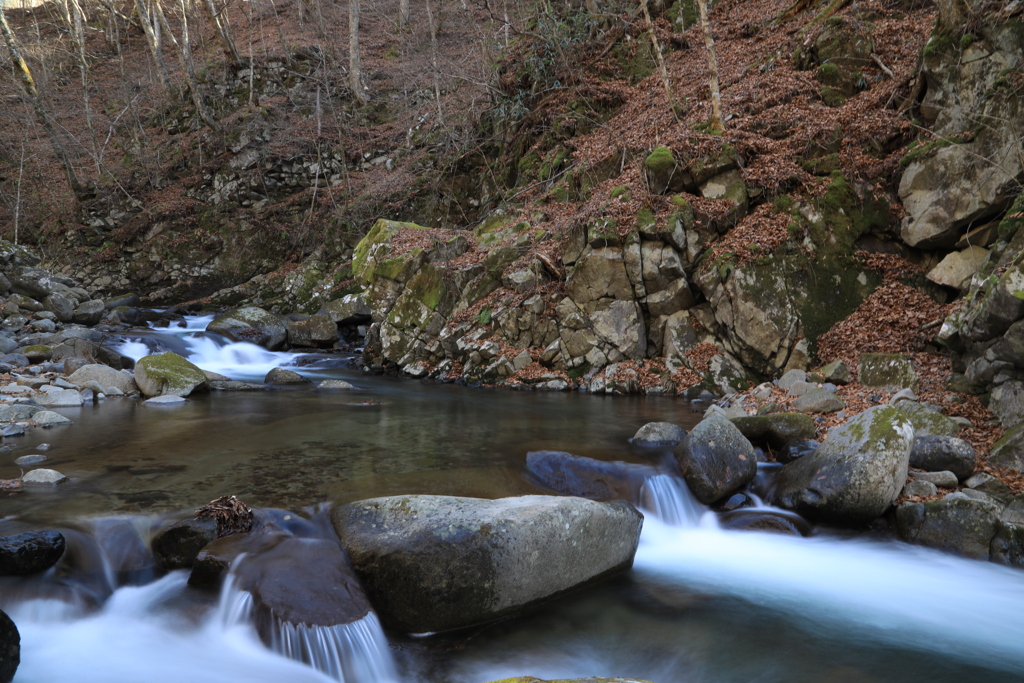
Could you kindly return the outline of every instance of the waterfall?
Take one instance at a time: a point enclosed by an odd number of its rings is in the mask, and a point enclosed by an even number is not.
[[[376,614],[372,612],[352,623],[329,626],[294,624],[270,617],[269,649],[290,659],[304,663],[342,683],[396,683],[398,679],[384,633]],[[232,571],[224,581],[214,620],[226,629],[253,624],[256,618],[254,601],[250,593],[239,588]],[[231,565],[235,568],[244,558],[243,553]]]
[[[639,507],[667,525],[675,527],[694,527],[700,524],[706,510],[693,496],[685,482],[681,478],[665,474],[658,474],[648,477],[644,482],[640,491]]]

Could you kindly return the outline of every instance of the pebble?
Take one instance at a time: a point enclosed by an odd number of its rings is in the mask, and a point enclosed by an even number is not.
[[[947,488],[956,488],[958,484],[958,480],[955,474],[950,471],[939,471],[937,472],[911,472],[910,476],[919,481],[926,481],[931,483],[938,487]]]
[[[343,380],[331,379],[320,382],[317,386],[318,389],[354,389],[355,387],[351,384]]]
[[[67,477],[56,470],[46,469],[35,469],[25,474],[21,479],[23,484],[36,485],[55,485],[64,483],[68,481]]]
[[[911,479],[905,486],[902,493],[907,496],[929,496],[936,495],[938,492],[936,485],[930,482],[918,479]]]
[[[186,402],[185,398],[178,396],[174,396],[166,395],[164,396],[159,396],[143,401],[143,405],[156,406],[169,406],[180,405]]]
[[[51,444],[47,443],[42,443],[36,446],[37,450],[45,451],[49,450],[54,447]]]
[[[47,456],[39,454],[32,454],[18,457],[14,462],[16,465],[23,466],[38,464],[48,459]]]
[[[16,424],[8,425],[0,429],[0,436],[5,438],[15,436],[19,436],[24,434],[25,430],[23,426]]]

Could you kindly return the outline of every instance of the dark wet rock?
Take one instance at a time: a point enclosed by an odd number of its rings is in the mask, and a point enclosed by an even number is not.
[[[289,345],[300,347],[328,347],[335,343],[339,338],[337,325],[327,315],[313,315],[301,321],[288,322],[286,326]]]
[[[723,503],[721,505],[719,509],[726,512],[746,507],[750,507],[754,505],[753,500],[745,494],[741,493],[737,493],[730,497]]]
[[[98,324],[102,318],[105,310],[105,306],[103,300],[88,300],[80,304],[74,311],[72,318],[74,323],[91,326]]]
[[[214,589],[218,587],[233,562],[240,554],[259,550],[264,534],[260,533],[244,533],[231,535],[216,539],[201,549],[193,561],[189,578],[189,585],[197,588]]]
[[[248,382],[233,380],[215,380],[209,382],[211,389],[218,391],[260,391],[268,389],[264,384],[257,384]]]
[[[20,635],[16,626],[6,613],[0,610],[0,683],[11,683],[20,663]]]
[[[203,548],[216,539],[218,528],[216,520],[211,518],[191,519],[178,522],[160,531],[152,540],[152,549],[158,563],[166,570],[184,569],[191,568],[197,556]]]
[[[130,294],[119,297],[105,300],[105,307],[107,310],[111,310],[123,307],[138,308],[141,304],[141,298],[136,294]]]
[[[775,452],[776,461],[783,464],[787,464],[807,455],[814,453],[820,446],[819,442],[812,440],[797,440],[787,444],[782,448]]]
[[[311,384],[311,381],[294,371],[278,367],[269,371],[264,380],[264,384],[285,385]]]
[[[1024,525],[1002,522],[990,544],[990,561],[1014,567],[1024,568]]]
[[[332,522],[383,623],[396,630],[415,633],[443,631],[483,623],[591,582],[624,571],[633,564],[643,517],[627,502],[600,503],[580,498],[529,496],[491,500],[437,496],[394,496],[350,503],[332,511]]]
[[[0,575],[27,575],[41,572],[53,566],[63,555],[65,548],[65,539],[59,532],[47,530],[32,531],[0,537]]]
[[[644,481],[658,472],[654,467],[617,461],[608,462],[557,451],[536,451],[527,453],[526,466],[532,479],[541,486],[563,494],[598,500],[622,499],[637,500]]]
[[[922,503],[902,503],[896,510],[896,528],[899,535],[905,541],[957,553],[974,559],[988,559],[990,555],[990,545],[999,528],[998,516],[1001,506],[989,500],[972,499],[959,492],[950,494],[941,499]]]
[[[765,444],[774,449],[780,449],[792,442],[802,440],[813,439],[816,435],[817,427],[813,418],[808,415],[797,413],[772,413],[774,414],[731,418],[732,422],[747,439],[754,443]]]
[[[216,317],[207,327],[207,331],[222,335],[234,341],[255,343],[270,350],[278,350],[285,345],[287,338],[286,320],[277,315],[255,306],[248,306],[228,311]]]
[[[280,622],[313,626],[331,626],[351,623],[365,617],[372,608],[346,555],[337,542],[320,539],[297,538],[281,533],[263,534],[259,550],[250,552],[234,567],[236,585],[253,596],[257,629],[264,641],[269,643],[271,634]]]
[[[722,513],[719,517],[719,522],[722,528],[737,531],[758,531],[803,536],[808,536],[811,532],[811,528],[807,521],[795,514],[769,510],[762,508],[744,508]]]
[[[322,316],[327,316],[338,325],[352,325],[369,322],[371,318],[371,310],[361,294],[350,294],[328,303],[316,314]]]
[[[675,447],[686,435],[685,430],[675,424],[666,422],[650,422],[641,427],[630,441],[633,445],[649,447]]]
[[[975,451],[969,442],[955,437],[947,436],[916,436],[912,447],[909,466],[930,472],[943,471],[952,471],[961,482],[972,476],[976,466]]]
[[[757,472],[757,461],[753,446],[735,425],[726,418],[714,415],[701,421],[683,440],[674,452],[690,490],[701,503],[710,504],[732,491],[737,489],[753,479]]]
[[[779,505],[813,519],[838,523],[856,524],[871,521],[885,512],[897,497],[907,478],[913,431],[908,420],[895,407],[878,405],[856,416],[843,425],[832,430],[817,450],[784,466],[776,478],[772,500]]]

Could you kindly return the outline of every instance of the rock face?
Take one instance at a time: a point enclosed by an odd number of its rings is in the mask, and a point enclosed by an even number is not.
[[[752,480],[757,472],[756,456],[752,445],[736,426],[725,417],[713,416],[702,420],[683,440],[675,450],[675,454],[690,490],[701,503],[709,504]]]
[[[443,631],[481,623],[518,611],[528,605],[631,567],[643,518],[628,502],[600,503],[579,498],[536,496],[490,500],[436,496],[397,496],[350,503],[332,511],[332,522],[374,606],[385,625],[400,631],[416,633]]]
[[[878,405],[856,416],[840,427],[833,429],[815,452],[804,456],[784,466],[776,478],[771,498],[777,504],[813,519],[837,523],[855,524],[869,521],[883,514],[897,497],[906,480],[914,433],[909,421],[895,407]]]
[[[658,472],[653,467],[622,462],[608,462],[556,451],[537,451],[526,454],[526,466],[529,473],[541,486],[566,495],[600,500],[623,499],[633,501],[637,500],[644,481]]]
[[[279,316],[256,306],[247,306],[225,312],[217,317],[207,325],[207,331],[216,333],[235,341],[255,343],[270,350],[277,350],[283,347],[287,339],[287,330],[285,321]]]
[[[174,524],[158,533],[152,540],[152,549],[158,563],[166,570],[187,569],[192,567],[196,557],[203,548],[217,538],[218,524],[214,518],[188,519]]]
[[[185,397],[195,392],[208,391],[209,387],[206,376],[201,369],[177,354],[171,353],[162,353],[143,357],[136,365],[134,378],[141,392],[148,397],[167,395]]]
[[[0,683],[11,683],[20,663],[20,635],[16,626],[6,613],[0,610]]]
[[[42,572],[54,565],[63,555],[65,548],[65,538],[57,531],[31,531],[18,534],[0,537],[0,575],[27,575]]]

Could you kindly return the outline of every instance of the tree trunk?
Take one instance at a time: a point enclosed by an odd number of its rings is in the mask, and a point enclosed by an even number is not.
[[[435,98],[437,106],[439,123],[443,124],[444,118],[441,103],[441,95],[439,83],[437,29],[437,22],[435,19],[430,0],[426,0],[426,10],[431,40],[431,57],[435,95]]]
[[[172,90],[170,79],[163,60],[162,51],[160,43],[153,25],[151,16],[144,3],[144,0],[135,0],[135,4],[147,43],[154,61],[157,71],[158,78],[164,90],[169,94]]]
[[[399,5],[399,12],[398,25],[400,29],[405,29],[409,26],[411,18],[411,9],[409,0],[400,0]]]
[[[719,133],[724,132],[724,124],[722,114],[717,61],[713,39],[707,13],[707,0],[697,0],[699,9],[710,74],[709,82],[712,112],[710,123],[712,131]]]
[[[177,54],[185,75],[189,90],[198,115],[203,122],[214,131],[219,131],[220,128],[204,104],[198,88],[198,80],[191,61],[185,51],[175,37],[166,18],[159,0],[153,0],[154,10],[164,31],[169,38]],[[187,41],[187,32],[182,39]]]
[[[12,61],[22,83],[23,88],[31,100],[39,122],[43,127],[54,151],[65,171],[70,188],[78,201],[83,201],[87,196],[88,192],[86,188],[82,186],[67,154],[53,126],[36,85],[29,66],[21,54],[14,36],[7,21],[4,10],[0,9],[0,29],[11,56]]]
[[[88,65],[85,47],[86,38],[84,31],[86,19],[79,0],[70,0],[73,17],[73,33],[78,53],[80,75],[83,91],[83,102],[87,128],[89,132],[93,156],[96,157],[98,152],[96,135],[94,127],[89,91],[88,74]],[[97,172],[99,171],[97,160]]]
[[[649,12],[647,0],[640,0],[640,4],[646,21],[647,28],[655,55],[658,66],[659,72],[671,111],[676,122],[681,123],[677,109],[676,100],[672,89],[668,72],[664,62],[660,45],[657,39],[651,16]]]
[[[349,85],[354,97],[361,102],[365,102],[369,99],[363,88],[360,58],[359,37],[360,0],[349,0]]]
[[[226,21],[222,21],[211,0],[203,0],[203,5],[205,9],[209,20],[217,35],[223,51],[228,60],[232,65],[237,66],[240,64],[240,58],[230,34],[230,30]]]

